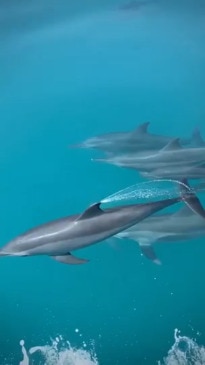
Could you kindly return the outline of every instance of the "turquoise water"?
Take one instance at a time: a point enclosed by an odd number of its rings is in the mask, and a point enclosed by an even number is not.
[[[1,121],[0,125],[1,207],[0,213],[2,245],[28,228],[53,219],[82,211],[90,204],[139,181],[138,174],[133,171],[91,162],[94,152],[83,150],[69,150],[68,145],[105,132],[133,129],[140,123],[151,120],[150,130],[154,133],[189,137],[197,124],[205,138],[205,111],[204,106],[205,86],[205,48],[204,44],[205,28],[205,6],[203,1],[151,1],[141,5],[137,11],[129,12],[118,11],[119,1],[111,1],[66,4],[62,1],[51,3],[13,3],[1,2],[1,8],[0,99]],[[62,265],[47,257],[21,258],[1,258],[1,275],[0,292],[1,296],[0,315],[1,322],[0,347],[0,364],[5,365],[19,364],[22,359],[20,340],[25,340],[26,349],[53,343],[51,339],[60,336],[71,344],[71,348],[85,348],[86,354],[78,353],[78,359],[72,360],[70,351],[66,360],[48,360],[46,364],[92,364],[95,360],[86,359],[92,348],[100,365],[130,365],[157,364],[158,360],[162,361],[173,344],[174,329],[179,328],[188,339],[194,337],[199,345],[205,344],[204,304],[205,247],[202,240],[167,246],[160,246],[155,249],[163,264],[160,268],[140,255],[139,247],[129,240],[114,247],[105,242],[83,250],[78,256],[90,259],[90,263],[79,267]],[[40,364],[42,360],[34,353],[34,364]],[[168,364],[180,364],[176,358]],[[202,348],[195,346],[201,355]],[[183,364],[193,364],[187,359]]]

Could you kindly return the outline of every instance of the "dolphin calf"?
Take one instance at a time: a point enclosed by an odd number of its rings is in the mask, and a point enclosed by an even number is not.
[[[198,238],[205,236],[205,220],[198,215],[197,215],[186,205],[175,213],[159,214],[148,218],[138,224],[133,226],[126,230],[117,234],[115,237],[119,239],[128,239],[136,241],[139,244],[142,254],[152,261],[157,264],[161,263],[157,257],[153,248],[153,244],[158,243],[169,243],[174,242],[185,241]]]
[[[91,245],[97,243],[117,234],[157,212],[181,201],[185,201],[196,213],[205,218],[204,210],[197,196],[186,187],[186,185],[181,185],[181,196],[164,200],[142,204],[127,205],[103,210],[101,207],[101,202],[96,203],[88,207],[83,213],[70,216],[44,224],[32,229],[17,237],[5,245],[0,251],[0,256],[22,256],[47,255],[62,263],[69,264],[82,264],[88,260],[78,258],[72,255],[71,252]]]

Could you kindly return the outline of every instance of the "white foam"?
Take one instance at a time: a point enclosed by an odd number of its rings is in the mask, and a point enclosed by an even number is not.
[[[52,340],[50,345],[35,346],[26,351],[24,340],[19,341],[22,348],[23,360],[18,365],[31,365],[37,364],[32,356],[37,352],[40,354],[41,362],[40,364],[45,365],[99,365],[96,355],[92,349],[90,351],[86,350],[87,344],[83,341],[82,348],[77,349],[71,346],[70,342],[63,340],[62,335]]]
[[[20,345],[22,349],[23,359],[19,364],[20,365],[29,365],[29,358],[27,354],[27,352],[24,345],[25,345],[24,340],[21,340],[20,343]]]
[[[162,362],[158,361],[158,365],[204,365],[205,363],[205,347],[203,346],[199,346],[195,340],[185,336],[180,336],[180,331],[176,329],[175,329],[174,333],[174,337],[175,341],[173,345],[169,351],[167,357],[164,358]]]
[[[50,340],[50,344],[39,346],[34,346],[27,350],[23,339],[20,342],[23,358],[19,365],[99,365],[98,359],[94,350],[94,342],[90,341],[89,347],[83,340],[81,349],[71,346],[70,341],[64,340],[62,336],[60,336]],[[175,328],[174,335],[174,343],[168,352],[167,356],[162,359],[164,360],[156,362],[159,365],[205,365],[205,347],[197,344],[196,340],[185,336],[181,336],[179,330]],[[37,362],[35,356],[36,352],[39,354]],[[17,362],[13,363],[9,362],[9,365],[13,365]],[[197,331],[195,335],[199,336],[200,335]],[[8,361],[4,364],[8,365]],[[134,311],[137,308],[133,308]]]

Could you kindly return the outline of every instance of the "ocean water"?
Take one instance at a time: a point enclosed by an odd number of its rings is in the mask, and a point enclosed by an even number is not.
[[[94,1],[15,1],[2,1],[0,5],[0,111],[1,115],[0,132],[0,199],[1,245],[29,228],[53,219],[82,211],[90,204],[139,181],[138,174],[133,171],[92,162],[93,151],[68,149],[68,145],[80,142],[89,137],[105,132],[134,129],[139,123],[149,120],[151,132],[167,135],[189,137],[194,127],[199,126],[205,138],[205,110],[204,106],[205,90],[205,4],[203,0],[144,1],[133,11],[118,10],[122,2],[116,0]],[[0,365],[27,365],[35,364],[82,365],[205,364],[205,330],[204,309],[205,245],[203,239],[179,244],[157,246],[156,251],[162,262],[160,267],[141,256],[139,247],[131,241],[124,241],[116,246],[103,242],[81,251],[78,256],[91,260],[88,264],[76,267],[60,264],[47,257],[13,258],[1,258],[0,273],[0,324]]]

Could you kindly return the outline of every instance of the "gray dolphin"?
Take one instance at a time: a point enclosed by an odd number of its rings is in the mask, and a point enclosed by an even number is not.
[[[75,144],[68,146],[71,148],[98,149],[109,155],[115,155],[121,153],[128,153],[144,151],[157,150],[162,148],[170,142],[173,141],[173,137],[168,136],[164,136],[151,133],[148,130],[150,122],[146,122],[139,125],[136,129],[131,131],[117,132],[108,133],[89,138],[81,143]],[[205,146],[205,143],[202,137],[198,128],[195,128],[192,134],[191,138],[180,139],[181,144],[184,146],[190,145],[191,146],[196,146],[200,147]]]
[[[160,179],[165,178],[180,180],[186,177],[188,180],[199,179],[204,179],[205,177],[205,164],[198,166],[194,167],[190,166],[182,166],[165,164],[163,167],[149,171],[144,171],[140,172],[140,175],[146,178],[152,178],[150,179],[156,178]]]
[[[141,171],[154,171],[152,170],[163,168],[169,164],[169,166],[197,166],[201,165],[205,163],[205,147],[190,148],[192,147],[182,148],[178,137],[170,142],[163,148],[158,151],[149,151],[138,153],[134,153],[130,154],[113,156],[105,158],[95,159],[91,160],[109,163],[118,166],[136,169],[136,170]]]
[[[104,134],[94,137],[90,138],[79,144],[69,146],[75,148],[99,149],[109,154],[113,154],[125,152],[133,152],[159,149],[162,148],[171,141],[173,140],[173,137],[163,136],[155,134],[149,133],[148,128],[151,122],[146,122],[139,125],[135,130],[126,132],[116,132]],[[190,140],[182,140],[181,142],[185,144],[189,143]]]
[[[185,165],[181,166],[180,164],[178,167],[177,161],[176,163],[170,164],[164,164],[163,167],[158,168],[151,171],[144,171],[140,172],[141,175],[146,178],[156,178],[160,179],[164,178],[168,178],[180,180],[186,177],[188,180],[197,179],[204,179],[205,177],[205,164],[203,164],[199,166],[194,166]],[[199,128],[195,128],[192,134],[191,143],[190,141],[190,146],[195,147],[205,147],[205,142],[202,137]]]
[[[30,230],[14,239],[4,246],[0,251],[0,256],[21,256],[48,255],[60,262],[67,264],[80,264],[88,261],[74,256],[69,252],[86,247],[104,240],[126,229],[155,213],[163,209],[179,202],[183,200],[196,212],[200,215],[205,218],[204,210],[199,200],[193,192],[191,194],[184,184],[181,188],[181,196],[175,198],[143,204],[136,204],[117,207],[110,209],[102,210],[100,206],[101,202],[92,205],[81,214],[73,215],[44,224]]]
[[[160,260],[159,260],[156,255],[152,244],[159,243],[169,243],[174,242],[185,241],[198,238],[205,236],[205,220],[198,215],[194,214],[192,210],[187,206],[185,206],[176,213],[159,214],[148,218],[138,224],[133,226],[126,230],[117,234],[115,237],[119,239],[130,239],[135,241],[139,244],[142,254],[155,263],[160,264]]]

